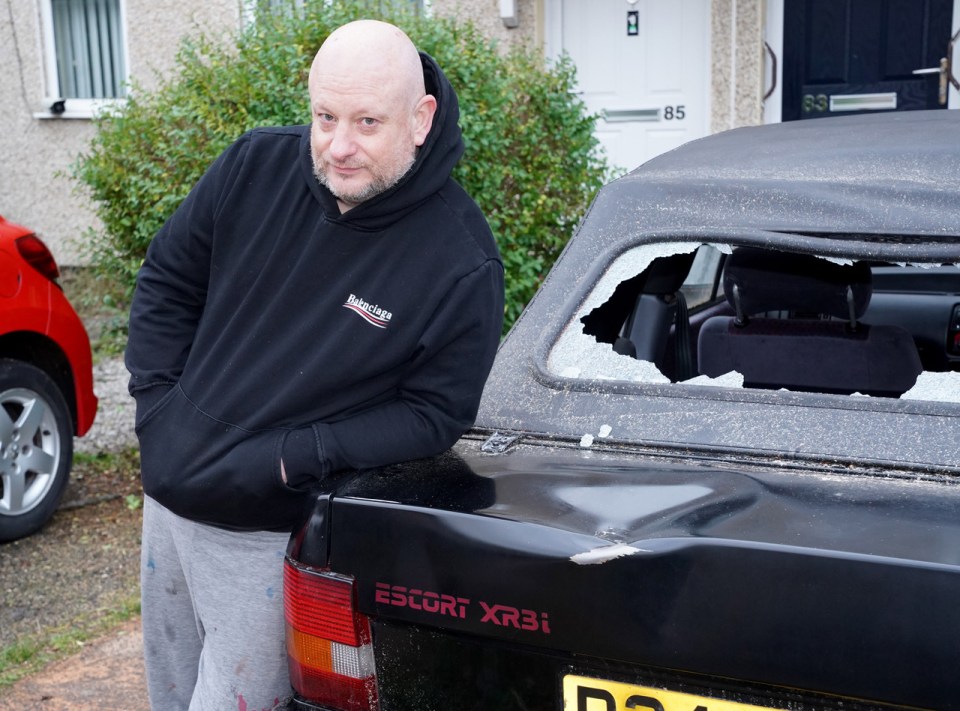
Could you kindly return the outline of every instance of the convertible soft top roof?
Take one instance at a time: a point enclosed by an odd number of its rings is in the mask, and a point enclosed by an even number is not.
[[[551,437],[578,439],[608,426],[616,439],[679,451],[754,454],[779,458],[842,461],[957,471],[960,454],[957,404],[812,394],[797,395],[744,389],[567,377],[550,369],[547,360],[565,327],[583,335],[578,313],[606,274],[626,278],[638,274],[654,259],[705,243],[729,247],[749,246],[845,259],[901,263],[955,263],[960,261],[960,111],[944,110],[822,119],[734,130],[695,141],[654,159],[602,189],[577,232],[502,345],[485,389],[477,420],[478,427],[490,430],[550,433]]]
[[[836,117],[736,129],[697,140],[651,160],[601,190],[591,216],[633,222],[635,232],[679,231],[695,234],[700,230],[739,229],[815,234],[960,235],[960,111],[936,110]]]

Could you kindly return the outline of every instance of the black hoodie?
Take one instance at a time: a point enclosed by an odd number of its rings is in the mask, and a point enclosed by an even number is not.
[[[130,391],[136,399],[144,492],[183,517],[228,528],[291,530],[328,474],[347,469],[362,469],[435,454],[449,447],[472,422],[499,339],[503,310],[503,271],[492,234],[478,207],[449,175],[463,151],[455,92],[432,59],[422,54],[427,91],[439,100],[432,128],[409,173],[394,188],[341,214],[334,196],[314,178],[308,126],[260,129],[247,133],[221,155],[155,237],[139,275],[131,312],[126,364],[131,374]],[[281,456],[289,483],[281,481]]]

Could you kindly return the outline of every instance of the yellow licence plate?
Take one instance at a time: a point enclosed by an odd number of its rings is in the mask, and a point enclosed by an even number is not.
[[[772,707],[759,706],[648,687],[567,674],[563,680],[564,711],[771,711]]]

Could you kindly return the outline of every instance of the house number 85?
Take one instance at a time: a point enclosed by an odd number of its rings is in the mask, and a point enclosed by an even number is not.
[[[665,120],[681,120],[685,118],[685,105],[678,105],[676,106],[665,106],[663,115]]]

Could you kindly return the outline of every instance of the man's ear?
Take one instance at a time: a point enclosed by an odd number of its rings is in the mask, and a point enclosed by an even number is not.
[[[434,96],[428,94],[421,98],[414,110],[414,141],[416,146],[422,146],[426,139],[431,129],[438,102]]]

